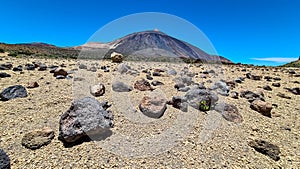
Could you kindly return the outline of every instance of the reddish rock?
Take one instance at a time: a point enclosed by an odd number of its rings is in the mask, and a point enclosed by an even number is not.
[[[139,79],[141,80],[137,80],[134,84],[134,88],[141,91],[154,90],[151,85],[148,81],[144,79]]]
[[[166,106],[166,99],[165,99],[160,96],[155,96],[149,97],[151,96],[145,96],[142,100],[140,106],[139,104],[139,108],[143,114],[149,117],[154,118],[160,118],[164,113],[167,107]]]
[[[263,100],[255,100],[251,103],[250,108],[256,111],[265,116],[270,117],[271,117],[271,115],[272,105],[270,103],[262,101]]]

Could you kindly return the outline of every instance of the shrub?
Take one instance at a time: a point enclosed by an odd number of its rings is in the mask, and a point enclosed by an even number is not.
[[[4,53],[6,51],[4,49],[0,48],[0,53]]]

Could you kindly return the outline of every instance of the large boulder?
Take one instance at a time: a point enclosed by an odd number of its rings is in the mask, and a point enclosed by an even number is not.
[[[114,51],[111,55],[111,58],[112,62],[120,63],[124,60],[124,56],[122,54],[115,52]]]
[[[146,80],[142,78],[142,79],[137,80],[134,84],[134,88],[141,91],[154,90],[150,83]]]
[[[3,90],[0,94],[0,100],[5,101],[16,98],[20,98],[27,97],[27,92],[26,88],[21,85],[13,85],[15,86],[11,86]]]
[[[270,103],[262,101],[263,100],[255,100],[251,103],[250,108],[256,111],[265,116],[270,117],[271,117],[271,115],[272,105]]]
[[[254,140],[252,141],[251,141],[247,144],[256,150],[258,152],[268,156],[275,161],[281,160],[280,159],[280,155],[279,157],[280,151],[279,147],[266,141],[262,140]]]
[[[214,92],[205,89],[193,88],[187,92],[185,96],[186,99],[189,105],[194,108],[203,111],[209,111],[215,105],[219,98],[218,97]]]
[[[113,91],[118,92],[129,92],[133,90],[134,89],[130,86],[122,82],[114,82],[113,81],[112,86]]]
[[[41,147],[49,144],[54,137],[54,132],[51,128],[47,128],[46,126],[46,128],[35,130],[25,134],[22,139],[22,145],[29,149],[33,149],[31,150],[37,149]]]
[[[145,115],[152,118],[160,118],[164,113],[167,108],[166,103],[166,99],[160,96],[144,96],[139,106],[140,111]]]
[[[58,139],[66,143],[70,143],[75,142],[87,136],[100,135],[104,133],[110,129],[113,125],[113,115],[111,111],[107,110],[110,106],[106,101],[100,103],[100,102],[93,98],[89,97],[84,97],[86,98],[78,99],[73,101],[70,107],[66,112],[61,115],[59,127],[59,135]]]
[[[216,105],[214,109],[220,113],[221,113],[222,117],[228,121],[236,123],[240,123],[243,122],[243,118],[241,114],[239,112],[237,107],[233,105],[226,103],[220,103],[216,104]]]

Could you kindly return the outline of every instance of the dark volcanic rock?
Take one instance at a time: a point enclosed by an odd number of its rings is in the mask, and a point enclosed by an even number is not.
[[[54,73],[53,76],[56,77],[60,75],[66,77],[68,75],[67,71],[62,68],[57,68],[52,72]]]
[[[12,70],[15,71],[23,71],[23,67],[20,65],[18,66],[13,68]]]
[[[268,91],[272,91],[272,89],[269,85],[265,85],[264,87],[263,85],[263,89]]]
[[[166,100],[160,96],[145,96],[142,100],[139,106],[140,111],[145,115],[152,118],[160,118],[164,113],[167,108],[166,104]]]
[[[5,72],[0,72],[0,78],[12,77],[11,76],[11,75]]]
[[[0,169],[10,169],[10,158],[9,157],[4,150],[0,149]]]
[[[41,130],[36,130],[25,134],[22,139],[22,145],[29,149],[33,149],[31,150],[37,149],[41,147],[49,144],[54,137],[54,131],[50,128],[45,128]]]
[[[255,93],[251,91],[246,90],[248,91],[243,91],[240,93],[240,97],[245,98],[250,102],[254,102],[253,101],[258,99],[264,101],[266,100],[264,99],[263,95]]]
[[[34,88],[39,87],[39,84],[36,82],[29,82],[26,87],[29,88]]]
[[[193,88],[186,93],[185,98],[186,98],[189,105],[194,108],[203,111],[209,111],[215,104],[218,100],[219,99],[217,95],[213,92],[208,90],[202,89]]]
[[[243,118],[241,114],[239,112],[236,106],[230,104],[224,103],[217,103],[215,107],[213,108],[220,113],[221,113],[222,117],[228,121],[236,123],[240,123],[243,122]]]
[[[26,70],[35,70],[36,66],[33,64],[26,64],[24,68]]]
[[[141,91],[154,90],[150,83],[146,80],[142,78],[142,79],[137,80],[134,84],[134,88]]]
[[[90,97],[86,97],[84,98],[75,100],[70,107],[65,113],[61,115],[59,129],[59,135],[58,139],[64,142],[69,143],[75,142],[86,136],[100,135],[110,129],[113,125],[113,116],[111,112],[106,109],[111,106],[106,102],[100,102],[95,99]]]
[[[247,144],[252,147],[257,151],[263,154],[268,156],[272,159],[276,161],[280,160],[280,155],[279,157],[280,151],[279,147],[266,141],[262,140],[253,140],[255,141],[251,141]]]
[[[168,101],[167,104],[171,105],[175,108],[179,109],[184,112],[187,112],[188,110],[188,106],[187,99],[185,97],[177,96],[173,96],[171,101]]]
[[[294,88],[284,88],[287,90],[292,93],[296,95],[300,95],[300,88],[298,87]]]
[[[164,83],[156,80],[152,81],[151,83],[153,86],[164,85]]]
[[[251,103],[250,108],[256,111],[265,116],[270,117],[271,117],[271,115],[272,105],[270,103],[259,100],[255,100]]]
[[[272,86],[276,87],[280,87],[281,86],[280,83],[272,83]]]
[[[9,70],[14,66],[10,63],[5,63],[0,65],[0,70]]]
[[[20,98],[27,97],[27,92],[25,88],[21,85],[13,85],[15,86],[11,86],[3,90],[0,94],[0,99],[3,101],[5,101],[16,98]]]
[[[47,66],[44,64],[40,64],[38,70],[39,71],[43,71],[47,70]]]
[[[129,92],[133,90],[133,89],[132,87],[128,85],[123,83],[124,82],[114,82],[113,84],[112,82],[112,87],[113,91],[118,92]]]
[[[79,67],[79,69],[87,69],[87,66],[83,64],[80,64]]]
[[[276,95],[282,98],[289,99],[291,99],[291,97],[284,94],[285,93],[280,93],[280,92]]]
[[[229,95],[229,97],[236,99],[238,99],[239,93],[235,91],[231,91]]]

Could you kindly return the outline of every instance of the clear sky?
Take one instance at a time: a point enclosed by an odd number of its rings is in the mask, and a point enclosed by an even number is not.
[[[77,0],[11,0],[1,1],[0,32],[0,42],[10,43],[43,42],[53,44],[59,46],[74,46],[86,43],[93,34],[102,27],[118,18],[135,13],[148,12],[157,12],[166,13],[177,16],[186,20],[201,30],[211,42],[219,55],[221,55],[235,62],[272,65],[279,65],[290,60],[297,59],[300,54],[300,0],[150,0],[114,0],[110,1],[92,0],[81,1]],[[191,43],[199,47],[196,41],[199,36],[194,36],[191,31],[182,31],[181,27],[171,25],[168,28],[164,27],[160,30],[170,35]],[[133,29],[127,29],[126,24],[119,28],[119,34],[113,32],[108,36],[103,36],[103,41],[110,41],[128,33]],[[135,30],[141,30],[147,27],[136,24]],[[156,25],[152,28],[160,28],[162,25]]]

